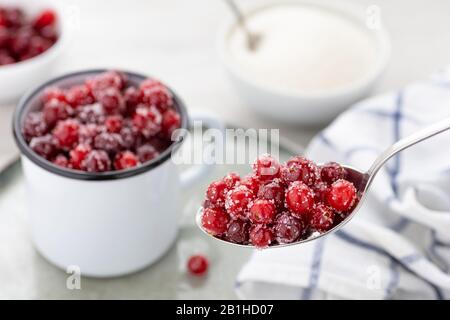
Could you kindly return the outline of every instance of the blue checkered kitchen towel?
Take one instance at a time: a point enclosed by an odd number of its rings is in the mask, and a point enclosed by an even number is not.
[[[450,131],[408,149],[389,161],[376,178],[365,205],[349,224],[336,233],[322,239],[300,246],[255,252],[239,273],[236,283],[236,292],[240,298],[261,299],[450,299]],[[433,76],[429,81],[413,84],[397,92],[369,99],[358,104],[343,114],[313,140],[307,150],[307,156],[316,161],[323,162],[333,160],[367,170],[375,158],[389,145],[427,125],[450,115],[450,67]]]

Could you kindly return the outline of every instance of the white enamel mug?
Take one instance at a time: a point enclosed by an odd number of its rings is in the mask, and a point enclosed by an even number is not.
[[[22,153],[21,159],[27,187],[27,196],[32,239],[37,250],[48,260],[57,266],[66,270],[70,266],[79,267],[82,275],[97,277],[107,277],[118,276],[134,272],[148,266],[157,260],[170,248],[177,236],[178,219],[180,211],[180,192],[208,174],[212,167],[207,165],[197,166],[180,173],[177,166],[172,162],[171,154],[177,150],[182,141],[175,142],[157,158],[137,168],[103,173],[89,173],[60,168],[34,153],[23,138],[21,130],[24,119],[27,113],[39,107],[39,96],[44,87],[55,85],[65,87],[80,83],[87,77],[106,70],[96,70],[69,74],[46,83],[23,97],[19,103],[14,118],[14,133],[16,141]],[[181,114],[181,128],[188,128],[188,117],[185,106],[173,91],[175,106]],[[197,117],[196,120],[202,120],[205,126],[220,127],[220,123],[209,117]],[[147,77],[127,72],[130,83],[138,83]]]

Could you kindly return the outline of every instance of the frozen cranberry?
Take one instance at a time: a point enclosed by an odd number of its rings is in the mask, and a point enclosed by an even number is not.
[[[244,219],[244,220],[248,219],[249,206],[254,198],[253,194],[247,187],[243,186],[239,186],[229,191],[226,195],[225,203],[225,207],[227,211],[231,218],[236,219]]]
[[[181,122],[181,118],[179,114],[179,113],[172,109],[169,109],[163,113],[162,118],[162,123],[161,130],[164,135],[170,139],[172,137],[172,133],[177,129],[180,128]]]
[[[235,187],[237,183],[241,180],[239,175],[237,173],[231,172],[232,173],[228,173],[223,179],[223,180],[229,189],[231,189]]]
[[[55,138],[58,146],[62,149],[70,149],[78,142],[79,134],[79,129],[80,125],[78,121],[71,119],[67,119],[59,122],[53,131],[53,135]]]
[[[56,87],[47,87],[43,92],[41,96],[41,100],[44,104],[48,102],[53,99],[55,99],[63,102],[67,102],[65,92],[62,90]]]
[[[251,244],[258,248],[265,248],[269,246],[274,240],[274,236],[273,232],[270,227],[263,225],[254,225],[250,230],[249,236],[249,240]]]
[[[88,154],[84,160],[82,165],[88,173],[89,172],[105,172],[110,170],[111,168],[111,163],[110,159],[108,155],[105,151],[101,150],[92,150],[92,151],[88,153]]]
[[[5,22],[6,26],[14,28],[19,27],[25,24],[25,16],[23,12],[20,8],[10,7],[9,8],[5,8],[3,11],[3,15]]]
[[[111,115],[113,116],[108,116],[105,121],[105,125],[108,131],[112,133],[120,133],[123,123],[123,117],[120,115]]]
[[[330,230],[334,225],[334,214],[333,210],[329,207],[323,204],[319,204],[313,209],[310,222],[311,227],[315,230],[320,232],[324,232]]]
[[[141,82],[139,88],[142,91],[148,89],[154,88],[157,87],[164,87],[164,85],[159,81],[155,79],[152,79],[148,78]]]
[[[161,129],[162,117],[158,110],[154,107],[149,108],[144,106],[139,106],[136,110],[136,112],[133,118],[133,123],[140,132],[143,135],[148,138],[153,136],[160,132]]]
[[[313,186],[320,178],[319,170],[316,164],[309,160],[305,158],[300,156],[296,156],[291,159],[287,162],[285,166],[282,166],[280,174],[283,181],[288,185],[292,182],[296,181],[300,181],[304,183],[309,186]]]
[[[257,196],[259,197],[257,198],[273,201],[274,204],[279,208],[283,207],[284,203],[284,201],[285,191],[283,187],[279,182],[275,180],[260,186]]]
[[[101,132],[102,132],[102,127],[92,123],[88,123],[90,124],[80,125],[79,134],[79,142],[82,144],[93,145],[95,137]]]
[[[22,27],[16,31],[14,36],[10,38],[9,47],[9,48],[14,55],[19,56],[27,51],[28,48],[34,33],[32,29],[28,27]]]
[[[41,136],[47,133],[48,133],[48,126],[44,119],[42,112],[30,112],[26,117],[24,121],[23,128],[23,133],[27,141],[34,137]]]
[[[39,155],[43,157],[48,160],[49,160],[54,157],[57,151],[54,138],[50,135],[48,135],[50,134],[39,137],[35,137],[31,139],[30,144],[29,144],[31,149]]]
[[[127,169],[135,167],[139,164],[139,161],[136,155],[130,151],[124,151],[122,152],[117,154],[115,158],[114,165],[114,166],[116,170],[120,170]]]
[[[240,185],[244,185],[245,186],[249,189],[255,194],[258,194],[261,183],[261,182],[257,176],[253,175],[248,175],[242,179],[240,183]]]
[[[302,237],[304,233],[305,229],[301,220],[299,220],[292,216],[288,213],[283,213],[277,217],[274,227],[274,231],[276,240],[281,244],[287,243],[291,243]]]
[[[123,97],[119,89],[114,88],[110,87],[102,91],[98,96],[98,100],[101,104],[107,114],[116,114],[121,113],[124,111],[125,107],[125,102]]]
[[[195,276],[201,276],[205,274],[208,270],[208,261],[205,256],[199,255],[194,255],[189,258],[187,265],[187,268],[190,274],[194,275]]]
[[[221,235],[226,232],[228,225],[229,221],[229,217],[222,209],[218,208],[208,208],[203,210],[202,221],[202,225],[205,230],[212,235],[216,236]]]
[[[45,103],[43,110],[43,116],[46,123],[50,126],[55,125],[58,121],[67,119],[73,114],[73,110],[70,105],[63,101],[59,100],[55,98],[52,99]]]
[[[66,156],[62,154],[60,154],[56,156],[56,157],[53,161],[54,164],[58,166],[66,168],[69,167],[69,162]]]
[[[129,115],[133,115],[136,110],[137,107],[141,100],[141,97],[140,90],[134,87],[130,87],[125,90],[124,94],[124,98],[126,106],[126,113]]]
[[[161,86],[145,87],[141,87],[141,102],[148,106],[153,106],[157,108],[161,112],[163,112],[173,105],[173,99],[171,93],[165,87]]]
[[[312,188],[314,192],[314,197],[316,202],[320,202],[325,203],[326,201],[327,194],[329,190],[329,188],[328,184],[322,181],[320,181],[316,183]]]
[[[119,152],[122,147],[122,137],[118,134],[106,132],[102,132],[95,137],[94,142],[94,147],[97,149],[103,150],[111,154]]]
[[[126,125],[128,126],[125,126],[121,129],[120,134],[122,138],[124,148],[128,149],[132,149],[136,146],[138,141],[139,135],[138,130],[131,126]]]
[[[233,220],[235,221],[231,221],[226,232],[225,238],[226,240],[231,242],[240,244],[244,244],[248,242],[249,232],[249,225],[247,222],[240,220]]]
[[[357,190],[351,182],[342,179],[338,180],[332,184],[326,198],[328,204],[335,210],[339,212],[348,212],[353,206],[357,200]]]
[[[279,175],[280,166],[277,160],[268,155],[262,155],[254,162],[253,166],[253,170],[255,174],[259,179],[264,180],[271,180],[275,178]]]
[[[329,162],[324,165],[320,168],[321,179],[326,182],[326,183],[331,184],[340,179],[345,179],[346,175],[346,169],[341,166],[337,163],[333,162]]]
[[[93,96],[91,92],[86,85],[79,85],[71,87],[67,90],[66,97],[68,103],[74,107],[93,104],[95,101]]]
[[[206,197],[213,205],[218,206],[224,206],[225,204],[225,200],[226,194],[228,190],[226,183],[222,180],[218,180],[213,182],[209,185],[206,193]]]
[[[147,162],[159,156],[159,152],[157,151],[153,145],[149,144],[144,144],[137,149],[137,155],[140,162],[143,163]]]
[[[56,21],[56,15],[54,11],[49,9],[41,12],[34,22],[33,25],[36,29],[41,29],[45,27],[53,25]]]
[[[77,108],[78,112],[77,117],[81,122],[86,124],[91,123],[93,123],[100,124],[104,122],[106,117],[105,111],[103,107],[100,103],[94,103],[94,104],[82,106]]]
[[[272,223],[275,217],[276,213],[276,208],[273,201],[262,199],[257,199],[251,204],[250,211],[250,220],[254,223],[268,224]]]
[[[70,163],[73,169],[83,170],[83,164],[84,160],[88,154],[91,150],[91,149],[90,145],[84,144],[79,144],[76,148],[70,151]]]
[[[110,88],[114,88],[121,91],[124,87],[126,82],[126,76],[122,73],[115,71],[109,71],[100,74],[94,77],[87,79],[85,83],[95,96],[100,95],[102,91],[106,90]]]
[[[314,205],[314,194],[312,190],[304,183],[299,181],[295,181],[288,187],[285,198],[286,200],[286,205],[294,217],[300,218],[304,221],[306,220]]]

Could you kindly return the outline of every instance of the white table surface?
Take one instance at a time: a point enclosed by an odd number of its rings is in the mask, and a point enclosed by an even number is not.
[[[74,36],[63,58],[58,73],[89,68],[108,67],[129,69],[158,77],[175,89],[184,100],[190,110],[204,110],[212,112],[225,121],[245,127],[268,128],[279,128],[281,134],[301,144],[306,144],[320,128],[304,128],[284,125],[263,119],[249,111],[233,90],[220,64],[215,46],[217,30],[229,14],[221,0],[95,0],[71,0],[65,2],[79,10],[79,29],[74,32]],[[390,32],[393,48],[392,58],[387,70],[375,92],[383,92],[399,88],[411,81],[425,77],[433,71],[448,63],[450,59],[450,44],[449,40],[450,26],[450,0],[425,0],[354,0],[365,5],[379,5],[383,21]],[[13,105],[0,106],[0,166],[16,154],[11,134],[10,124]],[[243,0],[248,5],[254,0]]]

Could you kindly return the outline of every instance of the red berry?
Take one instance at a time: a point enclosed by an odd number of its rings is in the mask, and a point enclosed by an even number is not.
[[[79,131],[79,142],[82,144],[93,145],[95,137],[102,131],[102,127],[92,123],[88,123],[90,124],[81,125]]]
[[[39,16],[34,20],[33,26],[37,29],[41,29],[45,27],[53,25],[56,21],[56,15],[54,11],[49,9],[41,12]]]
[[[79,144],[76,148],[70,151],[70,163],[73,169],[81,170],[85,169],[82,167],[84,166],[83,162],[86,157],[91,150],[91,146],[84,144]]]
[[[21,60],[25,60],[36,56],[48,50],[53,44],[50,40],[43,38],[39,36],[33,36],[30,41],[29,44],[28,48],[24,55],[21,56]]]
[[[130,87],[125,90],[124,94],[124,98],[126,106],[126,113],[129,115],[133,115],[136,110],[137,107],[141,100],[141,97],[140,90],[134,87]]]
[[[237,183],[241,180],[239,175],[237,173],[231,172],[233,173],[228,173],[223,179],[223,180],[229,189],[231,189],[235,187]]]
[[[292,182],[296,181],[300,181],[304,183],[309,186],[312,186],[319,180],[320,176],[318,167],[311,161],[301,156],[297,156],[292,158],[287,162],[285,166],[282,166],[280,174],[282,179],[287,186]]]
[[[19,27],[25,24],[25,16],[22,10],[22,9],[14,7],[8,7],[10,8],[5,8],[1,11],[3,11],[4,24],[10,28],[14,28]]]
[[[331,184],[340,179],[345,179],[347,173],[346,172],[345,168],[344,168],[337,163],[333,162],[329,162],[324,165],[320,168],[321,179],[326,182],[326,183]]]
[[[152,79],[148,78],[141,82],[140,86],[139,87],[140,91],[157,87],[164,87],[164,85],[159,81],[155,79]]]
[[[31,139],[30,144],[29,144],[31,149],[39,155],[43,157],[48,160],[49,160],[54,157],[57,151],[54,138],[50,135],[48,135],[50,134],[39,137],[35,137]]]
[[[126,82],[126,76],[120,72],[114,71],[109,71],[100,74],[94,77],[87,79],[85,83],[94,95],[96,97],[101,94],[105,90],[110,88],[114,88],[118,90],[122,90],[125,86]]]
[[[28,141],[32,138],[34,137],[41,136],[47,133],[49,128],[47,124],[44,120],[44,118],[42,112],[30,112],[26,117],[24,121],[23,128],[23,133],[25,137]]]
[[[24,26],[26,27],[20,27],[10,39],[9,46],[10,51],[14,55],[19,56],[25,53],[29,47],[32,38],[34,33],[32,29],[28,27]]]
[[[117,114],[122,113],[125,109],[125,102],[123,97],[119,89],[111,87],[102,91],[98,96],[98,100],[107,114]]]
[[[53,161],[54,164],[58,166],[66,168],[69,167],[69,162],[66,156],[62,154],[60,154],[56,156],[56,157]]]
[[[218,208],[207,208],[203,210],[202,221],[202,225],[205,230],[212,235],[215,236],[221,235],[226,232],[230,218],[222,209]]]
[[[297,240],[303,236],[305,232],[304,226],[301,220],[299,220],[292,216],[288,213],[284,213],[277,217],[274,227],[274,231],[276,240],[281,244],[286,243],[291,243]]]
[[[45,103],[43,110],[43,116],[45,121],[49,126],[53,126],[60,120],[64,120],[68,118],[73,114],[73,110],[70,105],[63,101],[59,100],[55,98],[52,99]]]
[[[172,94],[165,87],[161,86],[154,86],[150,87],[146,86],[141,86],[141,91],[140,91],[142,103],[148,106],[153,106],[157,108],[161,112],[163,112],[169,108],[173,106],[173,101]]]
[[[161,131],[162,117],[158,110],[154,107],[149,107],[139,106],[136,110],[136,112],[133,118],[133,123],[142,135],[143,135],[147,138],[151,137],[155,135]]]
[[[253,223],[262,224],[268,224],[272,223],[275,217],[276,213],[276,208],[273,201],[262,199],[257,199],[251,204],[250,211],[250,219]]]
[[[170,139],[172,137],[172,133],[177,129],[180,128],[181,122],[181,118],[179,114],[179,113],[172,109],[169,109],[163,113],[162,118],[161,132],[168,138]]]
[[[254,198],[253,193],[249,189],[244,186],[239,186],[231,190],[226,194],[225,207],[227,211],[231,218],[236,219],[244,219],[244,220],[248,219],[249,206]]]
[[[54,43],[57,41],[58,37],[58,32],[56,26],[52,25],[51,25],[38,30],[40,36],[46,39],[52,41],[50,42]]]
[[[55,99],[60,101],[67,102],[65,92],[62,90],[56,87],[49,87],[47,88],[46,88],[41,96],[41,99],[44,104],[50,101],[50,100]]]
[[[121,135],[115,133],[103,132],[102,132],[95,137],[94,142],[94,146],[96,149],[103,150],[110,154],[116,153],[119,152],[122,147],[122,139]]]
[[[324,232],[330,230],[334,225],[334,214],[333,210],[329,207],[323,204],[319,204],[313,209],[310,222],[311,227],[315,230],[320,232]]]
[[[135,167],[139,164],[139,161],[136,155],[130,151],[124,151],[116,155],[114,163],[114,166],[116,170],[120,170],[127,169]]]
[[[228,192],[228,188],[226,184],[223,180],[213,181],[209,186],[206,192],[206,198],[210,201],[212,205],[216,206],[221,207],[225,205],[225,201],[226,193]]]
[[[77,119],[81,122],[87,124],[101,124],[105,121],[106,115],[105,111],[103,107],[100,103],[89,104],[91,105],[80,106],[77,108],[77,112],[78,110]]]
[[[333,183],[326,197],[328,205],[329,205],[335,210],[343,213],[347,212],[352,209],[357,200],[357,191],[353,184],[346,180],[341,179]]]
[[[299,181],[295,181],[288,187],[285,198],[286,200],[286,205],[294,217],[300,218],[304,221],[306,221],[309,214],[313,208],[314,204],[314,194],[312,190],[304,183]]]
[[[147,162],[159,156],[159,153],[153,145],[149,144],[144,144],[137,149],[137,155],[139,159],[140,162],[143,163]]]
[[[111,133],[120,133],[121,130],[123,125],[123,117],[120,115],[111,115],[113,116],[108,116],[105,121],[105,125],[107,130]]]
[[[88,153],[88,154],[83,162],[83,166],[87,172],[103,172],[110,171],[111,167],[111,162],[108,155],[105,151],[101,150],[92,150],[92,151]]]
[[[253,170],[256,176],[260,179],[265,181],[267,180],[271,180],[275,178],[279,175],[280,166],[277,160],[268,155],[262,155],[254,162],[253,166]]]
[[[248,242],[249,234],[249,225],[247,222],[240,220],[233,220],[235,221],[231,221],[226,232],[225,237],[226,240],[235,243],[241,244],[245,244]]]
[[[4,50],[1,50],[0,53],[0,66],[12,64],[16,62],[14,58],[10,55],[8,51]],[[1,39],[1,34],[0,37],[0,44],[2,40]],[[1,48],[1,44],[0,46]]]
[[[283,187],[279,182],[274,180],[266,184],[260,186],[257,196],[261,199],[264,199],[272,201],[278,208],[282,208],[284,204],[285,191]]]
[[[195,255],[190,257],[187,264],[187,268],[190,274],[197,276],[201,276],[205,274],[207,272],[208,268],[208,261],[205,256],[199,255]]]
[[[314,192],[314,197],[316,202],[319,202],[326,203],[326,199],[329,188],[328,184],[322,181],[320,181],[316,183],[312,188]]]
[[[93,104],[95,101],[91,91],[89,89],[86,85],[78,85],[72,87],[67,90],[66,95],[67,102],[73,107],[76,108],[76,107],[86,105]]]
[[[80,125],[78,121],[72,119],[68,119],[63,121],[58,122],[57,126],[53,131],[53,135],[57,141],[57,145],[62,149],[66,149],[67,150],[72,148],[78,142],[79,134],[79,129]]]
[[[258,248],[265,248],[269,246],[274,240],[274,236],[273,232],[270,227],[263,225],[254,225],[250,230],[249,236],[249,240],[251,244]]]
[[[249,189],[255,194],[258,194],[260,188],[261,182],[257,176],[253,175],[248,175],[242,179],[240,183],[240,185],[244,185],[245,186]]]

